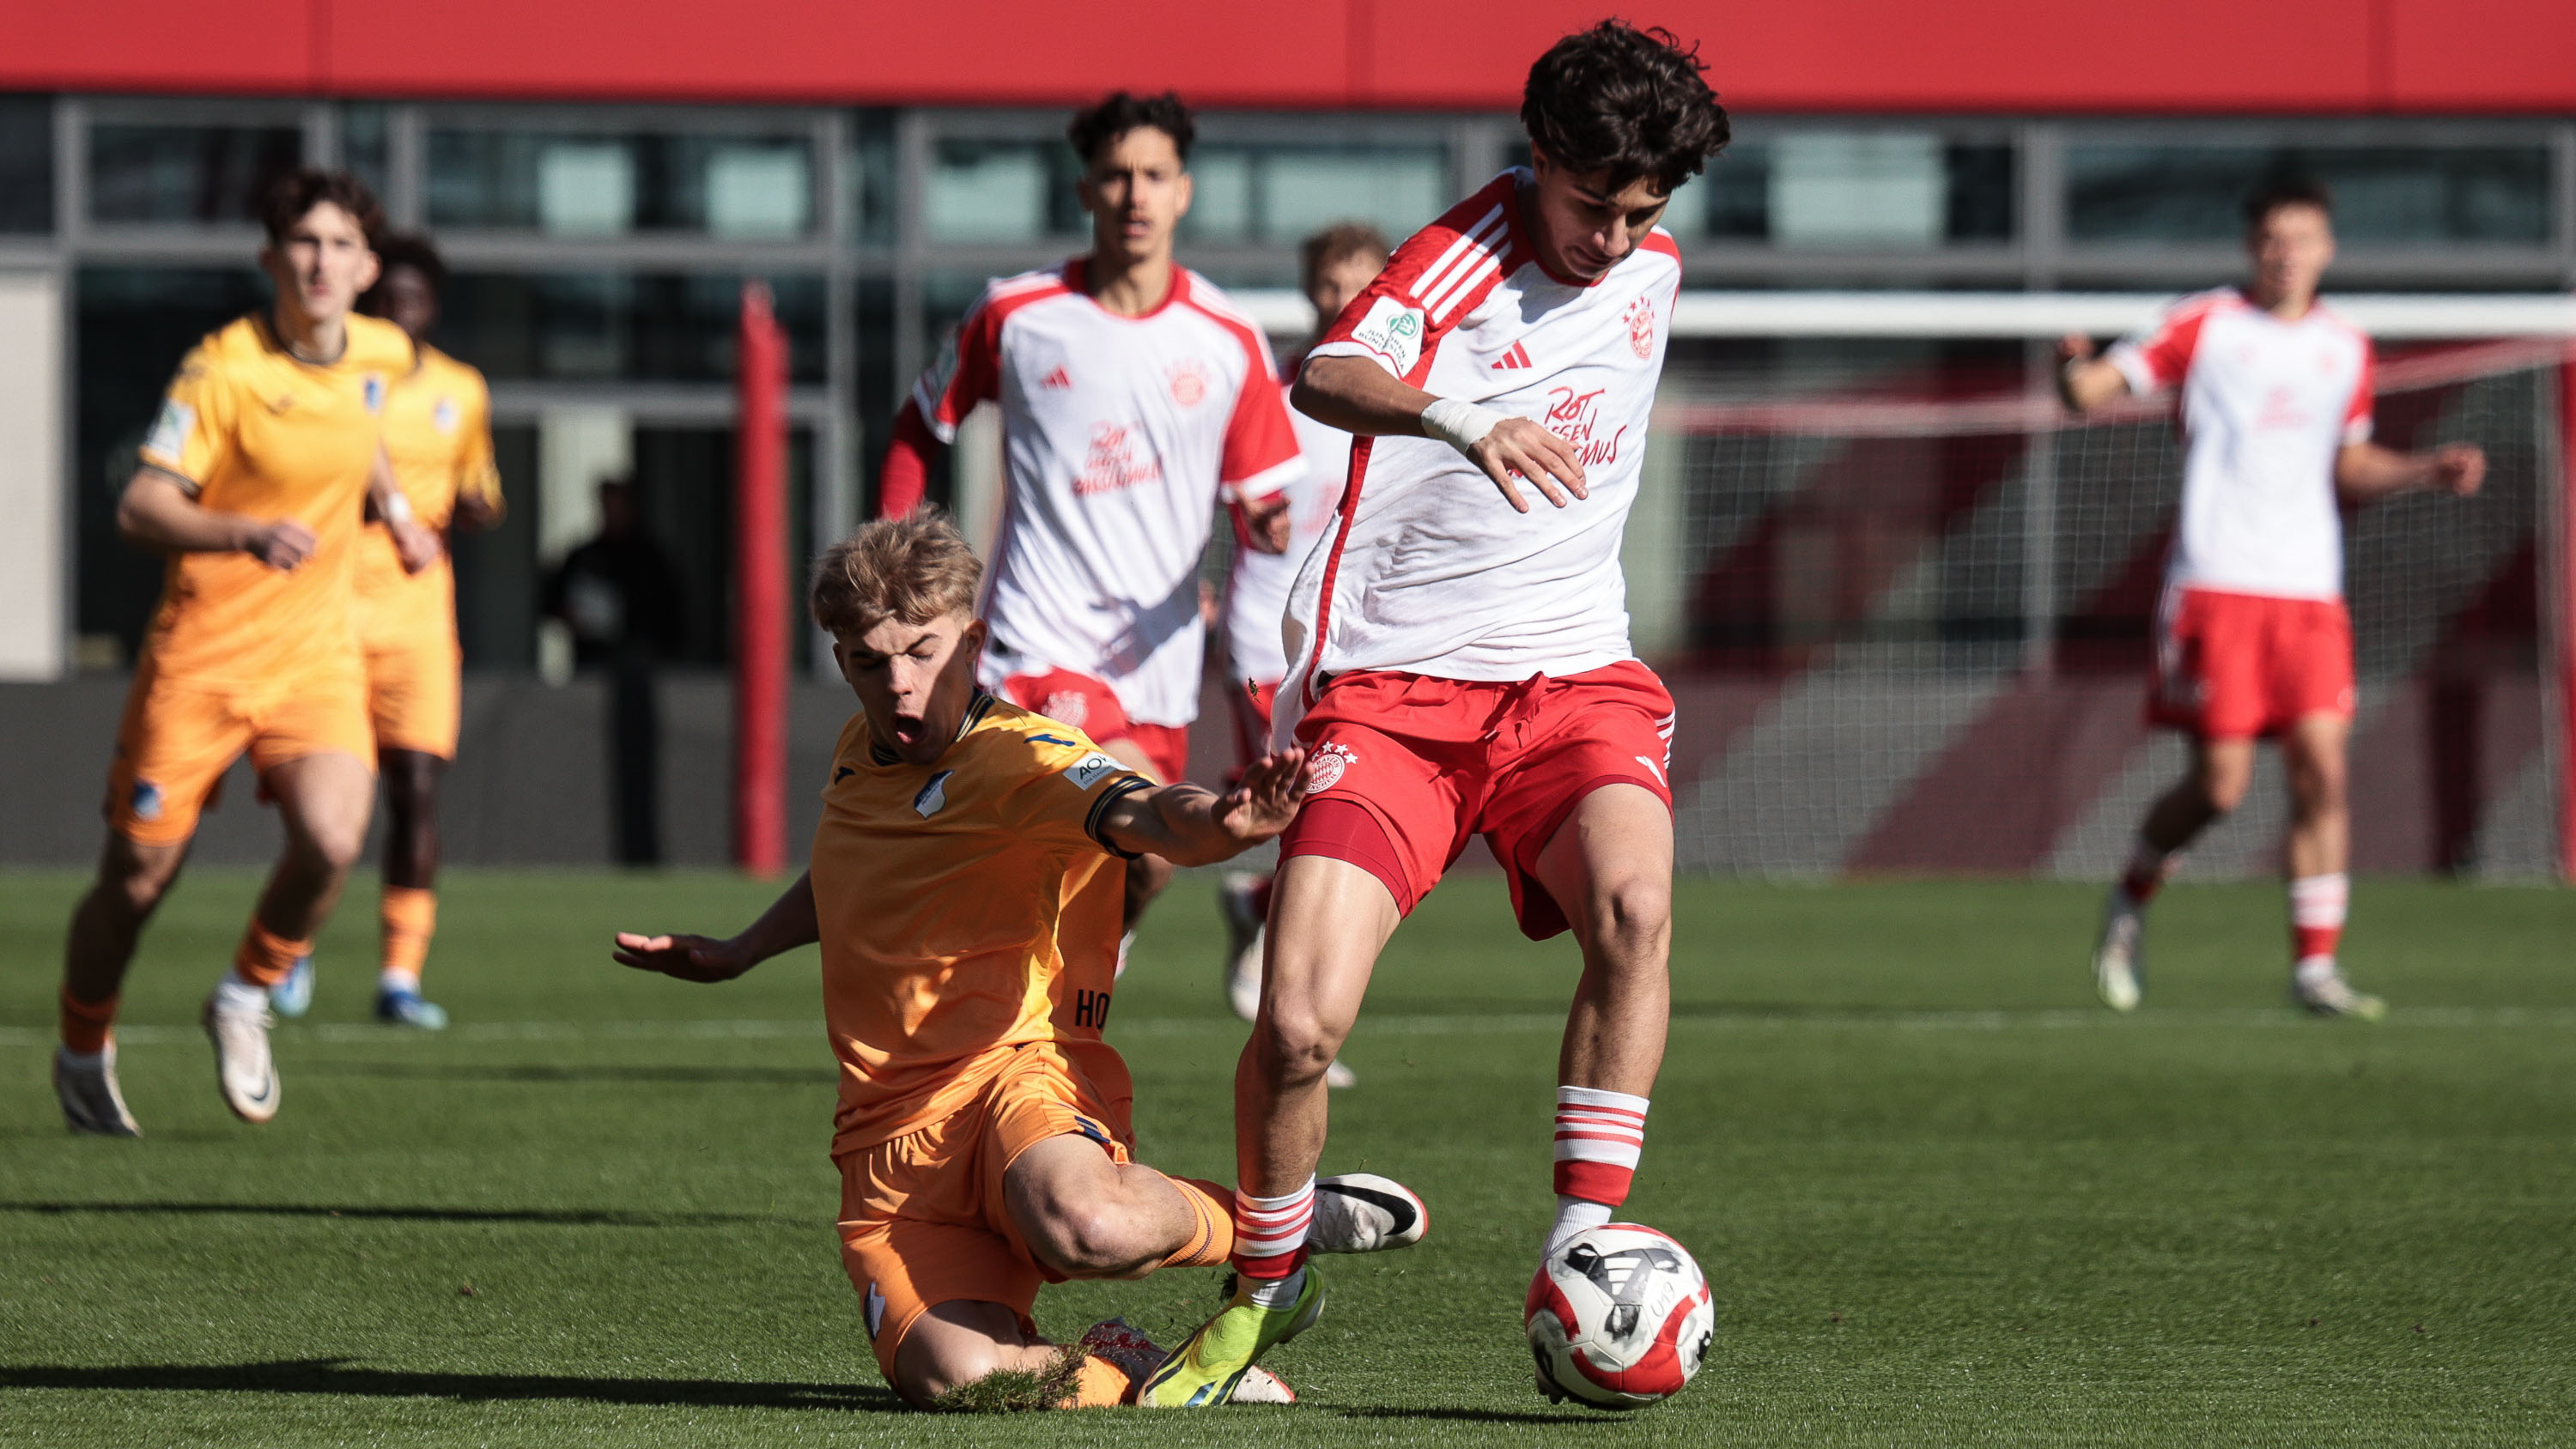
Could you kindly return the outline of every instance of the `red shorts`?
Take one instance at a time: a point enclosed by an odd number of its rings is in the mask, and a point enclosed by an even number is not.
[[[1110,685],[1101,679],[1057,668],[1043,673],[1011,675],[1002,682],[1001,693],[1016,704],[1085,732],[1093,742],[1106,747],[1121,741],[1130,741],[1143,756],[1161,784],[1185,778],[1188,759],[1188,728],[1131,721]]]
[[[2276,597],[2186,587],[2167,593],[2159,612],[2155,671],[2148,707],[2149,722],[2182,729],[2208,740],[2250,739],[2280,733],[2301,717],[2321,713],[2350,719],[2356,700],[2351,623],[2343,601]]]
[[[1532,940],[1566,931],[1570,922],[1534,875],[1538,856],[1582,798],[1608,784],[1636,784],[1672,805],[1667,776],[1674,705],[1658,678],[1642,662],[1626,661],[1569,678],[1500,682],[1457,681],[1395,672],[1357,671],[1336,675],[1295,732],[1311,754],[1308,801],[1280,842],[1282,858],[1315,854],[1346,860],[1378,875],[1406,914],[1433,887],[1475,834],[1483,833],[1506,869],[1518,924]]]
[[[1274,702],[1281,681],[1232,680],[1227,692],[1235,727],[1238,750],[1237,772],[1269,754]]]

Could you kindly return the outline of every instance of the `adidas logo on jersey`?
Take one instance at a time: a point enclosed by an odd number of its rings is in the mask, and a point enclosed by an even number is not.
[[[1063,365],[1059,364],[1050,370],[1041,380],[1041,387],[1050,390],[1069,390],[1072,384],[1069,373]]]
[[[1491,370],[1524,370],[1534,366],[1523,342],[1516,341],[1506,352],[1491,365]]]

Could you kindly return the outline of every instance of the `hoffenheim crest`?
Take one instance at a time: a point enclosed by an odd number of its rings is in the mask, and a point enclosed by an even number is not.
[[[163,799],[159,788],[150,782],[137,780],[133,786],[131,804],[131,812],[137,820],[147,822],[158,820],[163,812]]]
[[[443,435],[455,433],[460,420],[459,410],[454,400],[448,397],[441,397],[433,408],[433,421],[435,429]]]
[[[953,775],[954,770],[938,772],[916,796],[912,806],[918,815],[926,819],[942,808],[945,803],[943,783]]]
[[[370,413],[381,412],[385,396],[385,381],[381,374],[369,373],[364,376],[363,383],[365,406]]]

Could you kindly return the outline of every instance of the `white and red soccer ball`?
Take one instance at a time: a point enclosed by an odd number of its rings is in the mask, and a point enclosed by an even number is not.
[[[1536,1362],[1538,1386],[1552,1401],[1569,1397],[1594,1407],[1624,1410],[1654,1404],[1678,1392],[1698,1372],[1713,1336],[1714,1315],[1710,1292],[1701,1269],[1682,1246],[1667,1235],[1642,1225],[1613,1223],[1574,1234],[1548,1254],[1533,1279],[1526,1302],[1525,1325]]]

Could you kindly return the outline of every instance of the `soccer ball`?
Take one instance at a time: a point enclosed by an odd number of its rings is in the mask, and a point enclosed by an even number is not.
[[[1596,1408],[1627,1410],[1656,1403],[1677,1393],[1698,1371],[1714,1333],[1712,1298],[1701,1269],[1681,1245],[1661,1232],[1636,1224],[1612,1223],[1572,1235],[1548,1255],[1532,1280],[1525,1306],[1525,1327],[1535,1359],[1538,1388],[1552,1403],[1571,1398]]]

